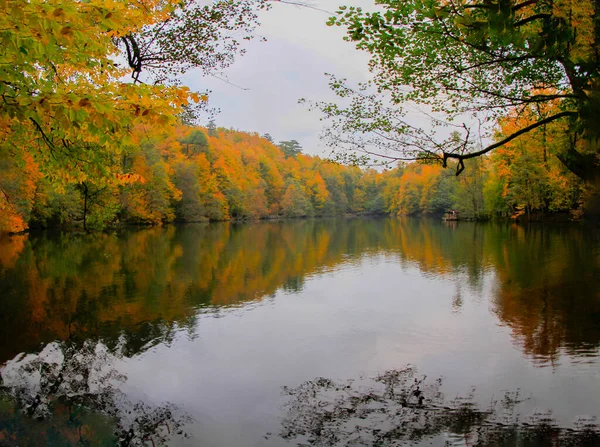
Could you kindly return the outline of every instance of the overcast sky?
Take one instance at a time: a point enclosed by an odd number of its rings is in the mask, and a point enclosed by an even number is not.
[[[232,84],[194,72],[187,74],[183,82],[195,90],[212,90],[210,105],[221,110],[214,120],[218,126],[261,133],[270,133],[275,141],[296,139],[303,145],[305,154],[325,155],[329,152],[319,141],[319,135],[322,125],[319,112],[308,110],[306,105],[298,104],[300,98],[324,100],[335,99],[328,87],[328,77],[323,73],[330,73],[347,78],[352,83],[368,79],[367,55],[355,49],[354,44],[343,41],[343,28],[325,26],[325,22],[331,14],[308,8],[273,2],[272,9],[261,14],[261,25],[257,30],[257,34],[266,38],[267,42],[260,42],[258,38],[246,45],[247,52],[223,73]],[[373,1],[363,0],[310,0],[310,5],[333,13],[342,4],[360,6],[366,9],[373,9]]]

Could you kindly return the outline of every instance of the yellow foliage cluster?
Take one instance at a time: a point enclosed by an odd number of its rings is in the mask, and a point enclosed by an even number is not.
[[[0,3],[0,44],[4,49],[0,55],[0,91],[3,101],[0,111],[0,153],[14,157],[30,153],[49,180],[56,183],[80,183],[91,179],[114,178],[113,173],[118,167],[118,159],[128,145],[133,144],[131,129],[142,122],[157,128],[172,123],[182,107],[190,102],[204,100],[186,87],[142,84],[128,81],[126,77],[129,70],[120,63],[115,40],[167,19],[179,2],[159,0],[92,0],[84,2],[67,2],[55,0],[5,0]]]
[[[43,175],[39,165],[29,153],[21,154],[28,162],[24,165],[8,161],[0,167],[0,186],[11,198],[3,201],[7,218],[0,223],[0,231],[23,231],[31,221],[43,226],[57,225],[82,226],[87,229],[99,229],[111,223],[125,222],[158,225],[176,220],[191,221],[341,215],[346,213],[363,214],[382,214],[388,211],[384,189],[390,175],[337,164],[317,157],[300,154],[291,156],[258,135],[222,129],[210,136],[206,129],[181,126],[156,127],[146,124],[139,124],[131,130],[133,144],[116,156],[110,168],[95,176],[77,171],[72,162],[66,163],[63,182],[51,182]],[[18,210],[12,206],[17,201],[22,204]]]

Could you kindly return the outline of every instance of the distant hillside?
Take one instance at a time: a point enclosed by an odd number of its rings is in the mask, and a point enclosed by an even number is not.
[[[157,134],[141,126],[134,130],[138,144],[134,147],[124,148],[122,157],[109,172],[100,173],[98,178],[68,178],[58,180],[42,175],[33,159],[19,165],[7,157],[0,161],[0,186],[5,197],[0,203],[3,213],[0,217],[0,231],[21,231],[31,226],[80,226],[90,230],[98,230],[115,223],[159,224],[174,221],[192,221],[342,215],[347,213],[374,214],[387,212],[382,185],[382,174],[375,171],[343,166],[314,156],[285,152],[269,141],[256,135],[232,130],[196,128],[182,126],[174,128],[168,133]]]

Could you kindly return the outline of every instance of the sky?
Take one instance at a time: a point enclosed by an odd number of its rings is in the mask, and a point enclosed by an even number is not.
[[[271,134],[276,143],[282,140],[298,140],[303,147],[303,153],[325,156],[330,152],[318,139],[323,125],[319,111],[309,111],[307,104],[297,104],[300,98],[316,100],[334,100],[335,96],[329,89],[326,73],[334,74],[348,79],[350,83],[365,81],[369,76],[367,55],[363,52],[356,50],[353,43],[343,41],[344,31],[342,27],[329,27],[325,23],[332,14],[315,9],[274,2],[271,9],[260,14],[261,25],[255,33],[266,38],[266,43],[257,38],[246,45],[246,54],[237,58],[235,63],[218,76],[228,79],[229,83],[214,77],[205,77],[198,71],[189,72],[182,81],[191,88],[198,91],[211,90],[209,105],[221,110],[214,119],[217,126],[246,131]],[[373,1],[363,0],[309,0],[308,5],[333,13],[341,4],[360,6],[366,9],[373,8]],[[208,118],[200,123],[206,125]]]

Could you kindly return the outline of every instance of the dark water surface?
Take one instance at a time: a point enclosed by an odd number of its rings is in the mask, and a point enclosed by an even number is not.
[[[0,239],[0,358],[2,381],[0,400],[0,445],[116,445],[191,445],[214,446],[309,445],[397,445],[401,441],[417,445],[500,445],[596,444],[595,419],[600,413],[600,233],[578,226],[527,226],[390,219],[316,220],[238,224],[212,224],[131,230],[118,235],[19,235]]]

